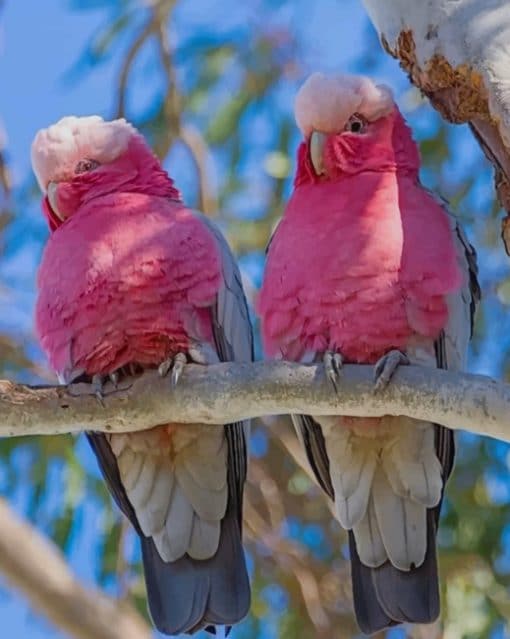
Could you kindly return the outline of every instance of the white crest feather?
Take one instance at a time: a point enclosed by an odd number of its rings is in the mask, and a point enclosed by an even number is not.
[[[47,186],[50,181],[56,181],[72,171],[78,161],[84,159],[93,159],[102,164],[113,161],[126,150],[130,138],[137,133],[136,129],[124,119],[105,121],[99,115],[82,117],[68,116],[63,118],[56,123],[45,129],[41,129],[36,135],[32,144],[31,155],[33,169],[42,190],[46,191]]]
[[[390,113],[394,106],[393,96],[390,88],[384,85],[377,85],[368,77],[336,74],[332,75],[326,75],[322,73],[313,73],[304,83],[298,92],[295,101],[295,117],[298,126],[305,137],[316,131],[324,133],[333,133],[342,131],[349,117],[355,113],[361,114],[369,121],[373,121]]]

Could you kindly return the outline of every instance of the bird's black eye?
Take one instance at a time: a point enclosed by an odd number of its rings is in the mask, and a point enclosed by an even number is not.
[[[87,172],[93,170],[99,166],[99,162],[91,159],[84,159],[79,161],[76,165],[74,170],[75,174],[79,174]]]
[[[353,114],[349,119],[344,128],[344,130],[349,132],[358,134],[364,132],[366,125],[366,121],[363,117],[358,114]]]

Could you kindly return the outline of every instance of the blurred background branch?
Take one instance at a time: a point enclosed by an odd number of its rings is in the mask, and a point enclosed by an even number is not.
[[[149,639],[152,633],[147,623],[130,606],[125,606],[96,589],[85,588],[71,572],[61,551],[47,539],[36,532],[31,524],[23,520],[13,512],[4,499],[0,499],[0,571],[10,584],[23,592],[37,609],[44,613],[54,624],[76,639]]]

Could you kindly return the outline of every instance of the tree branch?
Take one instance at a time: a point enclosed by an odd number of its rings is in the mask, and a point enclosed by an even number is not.
[[[105,432],[131,432],[170,422],[216,424],[233,422],[245,418],[279,414],[302,413],[319,415],[334,414],[357,416],[403,415],[510,441],[510,386],[487,377],[414,366],[401,367],[386,390],[376,394],[373,390],[373,370],[372,366],[350,365],[344,367],[337,394],[325,375],[322,365],[305,366],[286,362],[259,362],[250,364],[227,363],[210,366],[188,365],[174,389],[169,378],[161,378],[156,371],[147,371],[139,377],[125,379],[116,389],[106,383],[104,402],[98,402],[89,384],[74,384],[67,387],[30,387],[5,381],[0,382],[0,436],[36,435],[55,434],[93,430]]]
[[[156,23],[152,16],[147,21],[131,44],[124,59],[119,73],[117,93],[116,104],[116,118],[121,118],[126,116],[126,99],[128,80],[134,63],[139,52],[150,37],[154,32],[156,28]]]
[[[124,603],[111,598],[99,591],[82,587],[72,573],[58,548],[12,511],[5,500],[0,499],[0,571],[12,585],[21,590],[28,598],[33,606],[43,613],[58,627],[77,639],[151,639],[152,633],[145,621],[131,607]]]
[[[182,110],[183,97],[178,87],[177,74],[169,41],[167,24],[170,11],[173,7],[173,3],[169,3],[167,15],[160,11],[155,15],[154,21],[158,25],[156,35],[158,43],[161,63],[165,73],[167,85],[163,102],[163,112],[167,125],[166,140],[159,141],[157,150],[161,159],[165,158],[173,141],[173,136],[178,137],[187,149],[196,171],[199,190],[198,207],[205,215],[213,216],[218,214],[218,200],[212,183],[209,178],[207,165],[209,150],[205,140],[197,128],[184,122]]]
[[[198,129],[192,125],[181,122],[179,130],[179,135],[181,140],[188,150],[196,170],[199,188],[199,202],[198,207],[203,213],[209,217],[217,216],[219,207],[217,195],[212,182],[209,178],[207,163],[208,159],[209,151],[208,145]]]

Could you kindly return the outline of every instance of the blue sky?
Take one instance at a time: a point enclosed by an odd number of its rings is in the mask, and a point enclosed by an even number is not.
[[[78,58],[88,37],[103,24],[106,15],[104,10],[73,12],[63,0],[32,1],[8,0],[0,18],[0,119],[8,133],[9,158],[17,187],[24,185],[29,177],[29,150],[34,133],[65,115],[98,113],[108,117],[112,112],[112,85],[120,61],[115,58],[76,81],[66,80],[65,73]],[[322,0],[318,2],[296,0],[283,3],[267,18],[276,24],[290,25],[303,42],[303,65],[308,71],[323,70],[359,71],[356,65],[367,30],[367,22],[359,0]],[[0,276],[13,287],[0,301],[11,309],[0,321],[3,329],[22,332],[29,341],[34,294],[34,276],[45,230],[37,208],[32,203],[18,210],[19,220],[11,229],[8,257],[0,266]],[[260,20],[257,1],[237,3],[233,0],[194,0],[178,11],[176,31],[183,34],[199,30],[211,20],[217,20],[219,29]],[[55,639],[61,635],[42,619],[31,611],[22,597],[4,592],[0,599],[0,613],[4,635],[18,639]],[[93,581],[93,563],[88,560],[88,550],[102,516],[93,505],[86,504],[82,516],[82,531],[73,544],[71,562],[80,578],[89,583]],[[457,152],[451,162],[452,177],[469,171],[479,151],[465,128],[456,128],[451,134]],[[409,104],[408,82],[396,63],[381,52],[377,78],[391,84],[405,109]],[[428,108],[411,113],[414,127],[422,137],[429,135],[437,124],[437,116]],[[485,356],[476,363],[479,370],[494,372],[498,366],[498,338],[488,342]],[[135,70],[130,98],[135,105],[144,103],[143,65]],[[492,260],[485,275],[507,272],[506,259],[501,251]],[[478,194],[482,203],[487,201],[487,189],[491,189],[488,169],[480,175]],[[22,511],[27,487],[21,486],[16,495],[15,506]],[[293,96],[283,94],[291,111]],[[186,196],[186,176],[182,174],[182,184]],[[83,457],[90,463],[89,453],[83,448]],[[269,627],[267,637],[273,636]]]

